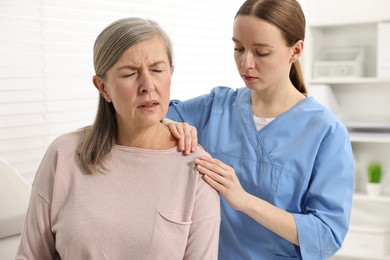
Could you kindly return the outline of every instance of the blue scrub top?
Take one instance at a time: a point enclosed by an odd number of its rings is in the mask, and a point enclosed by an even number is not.
[[[221,223],[219,253],[220,260],[304,259],[312,260],[327,259],[339,249],[348,230],[353,190],[354,161],[347,129],[333,114],[309,96],[275,119],[259,131],[256,130],[251,107],[249,88],[242,88],[235,90],[225,87],[216,87],[208,94],[182,102],[175,100],[171,101],[167,117],[178,122],[187,122],[197,128],[199,141],[210,155],[233,167],[242,186],[247,192],[293,214],[297,225],[300,247],[296,246],[264,227],[242,212],[232,209],[221,196]]]

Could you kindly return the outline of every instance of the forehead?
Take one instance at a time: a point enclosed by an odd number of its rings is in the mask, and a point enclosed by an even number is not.
[[[233,38],[242,43],[252,42],[253,43],[258,43],[275,44],[279,42],[284,44],[284,40],[282,34],[279,28],[272,24],[264,20],[251,15],[246,16],[240,15],[234,20],[233,29]]]
[[[127,49],[121,56],[117,61],[116,65],[121,65],[124,63],[133,63],[133,65],[146,61],[151,63],[163,61],[169,63],[168,58],[167,49],[164,41],[158,36],[154,36],[152,38],[141,41]]]

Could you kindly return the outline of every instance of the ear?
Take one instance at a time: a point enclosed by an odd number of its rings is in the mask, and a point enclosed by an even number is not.
[[[304,47],[304,42],[302,40],[298,40],[292,47],[292,55],[290,59],[290,62],[293,63],[297,61],[300,57],[302,54]]]
[[[103,79],[100,77],[96,75],[94,75],[92,80],[95,87],[99,90],[100,94],[104,97],[107,102],[111,102],[111,99],[109,95],[106,90],[106,85]]]

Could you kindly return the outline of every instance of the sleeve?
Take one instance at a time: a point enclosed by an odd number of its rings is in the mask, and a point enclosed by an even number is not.
[[[302,259],[318,260],[323,259],[327,259],[334,254],[340,249],[349,227],[350,213],[352,205],[354,169],[354,162],[351,145],[349,138],[347,129],[340,123],[334,132],[327,136],[323,141],[319,149],[312,174],[312,178],[306,195],[302,205],[305,214],[295,214],[294,216],[297,226],[300,246],[295,248],[300,252]]]
[[[218,193],[204,181],[201,175],[199,177],[195,203],[193,212],[191,225],[184,258],[186,260],[196,260],[200,259],[209,260],[216,260],[218,256],[219,226],[220,228],[220,202]]]
[[[51,259],[55,259],[55,240],[50,227],[50,205],[38,193],[34,186],[31,195],[30,202],[25,221],[16,257],[17,260],[27,259],[30,260]]]
[[[49,259],[55,259],[56,255],[55,242],[55,236],[51,230],[51,203],[53,191],[54,179],[54,173],[56,165],[57,151],[55,143],[54,141],[48,148],[36,174],[33,185],[29,204],[16,257],[17,260],[26,259],[32,260]]]

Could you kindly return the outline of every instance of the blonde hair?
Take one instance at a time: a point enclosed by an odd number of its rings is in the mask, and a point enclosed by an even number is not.
[[[103,79],[106,73],[117,61],[126,50],[132,46],[138,43],[156,36],[160,37],[165,45],[171,69],[173,65],[173,52],[171,42],[167,34],[156,22],[149,20],[136,17],[131,17],[118,20],[110,24],[100,33],[95,41],[93,55],[95,74]],[[96,117],[94,123],[90,126],[84,128],[84,136],[79,148],[79,157],[82,165],[88,174],[92,174],[99,168],[103,168],[103,161],[109,154],[114,144],[117,131],[116,114],[113,104],[106,101],[102,95],[100,95]]]
[[[240,15],[248,16],[251,15],[266,21],[278,27],[282,34],[287,46],[291,47],[299,40],[304,40],[305,36],[305,29],[306,23],[304,14],[299,3],[295,0],[247,0],[242,5],[236,14],[235,18]],[[290,79],[296,89],[302,93],[307,93],[301,68],[298,60],[292,64],[290,72]]]

